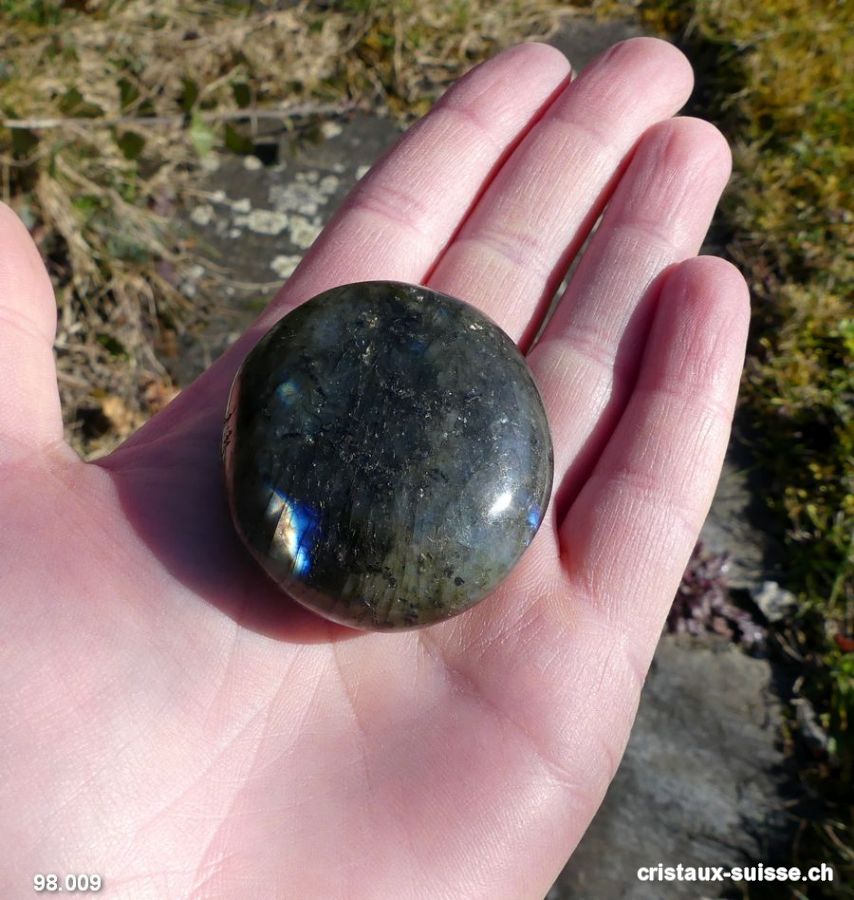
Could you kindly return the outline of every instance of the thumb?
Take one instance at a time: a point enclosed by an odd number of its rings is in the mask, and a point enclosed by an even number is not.
[[[0,203],[0,464],[22,458],[35,451],[41,451],[61,441],[63,436],[61,414],[52,346],[56,327],[56,308],[50,281],[42,260],[23,223],[5,204]]]

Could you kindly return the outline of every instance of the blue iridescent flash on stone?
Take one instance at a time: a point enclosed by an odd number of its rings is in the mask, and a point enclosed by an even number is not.
[[[271,497],[266,512],[267,517],[276,522],[271,541],[271,548],[275,543],[279,553],[283,552],[286,559],[290,559],[292,572],[300,577],[309,573],[311,562],[311,551],[319,518],[309,505],[288,497],[279,488],[270,488]]]

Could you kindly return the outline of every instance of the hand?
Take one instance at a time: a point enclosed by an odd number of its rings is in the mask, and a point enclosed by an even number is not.
[[[48,279],[26,231],[7,208],[0,215],[0,642],[0,802],[3,897],[29,896],[34,872],[101,873],[109,897],[542,897],[586,828],[619,762],[661,626],[711,500],[728,437],[748,322],[746,284],[728,262],[696,255],[730,168],[728,145],[711,124],[671,117],[689,96],[693,76],[685,57],[664,42],[642,38],[615,46],[570,84],[568,63],[558,51],[538,43],[516,46],[470,72],[361,181],[262,317],[213,367],[107,459],[84,465],[63,441],[52,351],[55,310]],[[420,282],[478,305],[525,348],[546,404],[555,443],[555,491],[545,523],[515,572],[496,594],[465,615],[425,630],[392,634],[360,633],[330,624],[281,597],[239,544],[225,510],[219,444],[227,390],[241,358],[275,319],[307,298],[337,284],[375,278]],[[607,202],[607,210],[543,335],[533,341],[564,272]]]

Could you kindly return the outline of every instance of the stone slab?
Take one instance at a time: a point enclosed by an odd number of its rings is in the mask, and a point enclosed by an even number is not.
[[[774,690],[772,669],[767,661],[751,658],[730,643],[701,646],[687,639],[666,635],[660,642],[645,688],[626,754],[600,810],[563,873],[549,893],[548,900],[598,900],[616,898],[654,900],[719,896],[733,884],[645,883],[636,878],[639,867],[656,865],[725,866],[774,863],[785,849],[794,825],[782,809],[788,781],[784,757],[778,743],[781,709]]]

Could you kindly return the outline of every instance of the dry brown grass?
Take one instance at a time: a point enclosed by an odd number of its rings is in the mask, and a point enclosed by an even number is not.
[[[93,0],[71,3],[0,0],[0,85],[5,128],[0,128],[0,192],[27,222],[48,261],[56,289],[60,322],[56,346],[68,437],[84,456],[106,451],[175,393],[155,350],[161,331],[190,329],[209,311],[183,295],[184,272],[198,260],[199,251],[182,231],[178,212],[204,179],[206,157],[217,150],[247,151],[260,124],[275,120],[294,130],[314,113],[354,104],[383,109],[406,121],[424,113],[441,90],[471,64],[516,39],[546,36],[578,8],[543,0],[523,0],[507,6],[478,1],[435,4],[353,2],[333,5],[304,2],[284,10],[271,3],[150,0]],[[212,297],[216,267],[206,266],[208,281],[195,297]]]

